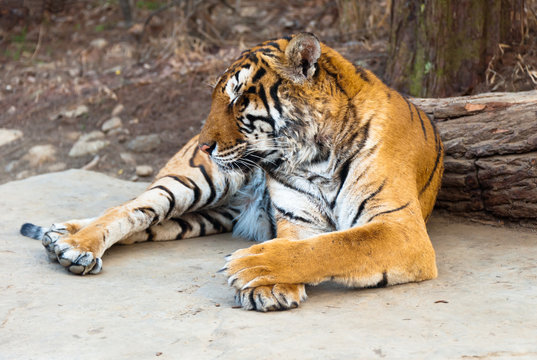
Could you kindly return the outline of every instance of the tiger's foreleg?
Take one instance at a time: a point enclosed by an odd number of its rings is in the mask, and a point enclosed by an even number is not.
[[[278,238],[246,249],[238,250],[229,257],[224,269],[229,278],[229,283],[240,292],[247,290],[255,294],[256,289],[269,287],[275,284],[317,284],[324,281],[333,280],[352,287],[377,287],[425,280],[435,278],[437,274],[434,251],[427,235],[423,219],[414,215],[419,209],[409,207],[404,217],[400,212],[397,216],[390,214],[384,214],[377,217],[372,222],[346,230],[332,232],[300,240],[290,240],[286,238]]]
[[[173,223],[180,224],[184,220],[185,234],[203,233],[202,227],[211,222],[205,217],[198,225],[198,230],[187,220],[180,219],[186,213],[208,214],[209,209],[225,208],[227,202],[243,183],[244,179],[238,174],[229,175],[219,171],[206,155],[197,148],[197,137],[189,142],[180,152],[176,154],[160,172],[154,182],[138,197],[122,205],[109,209],[101,216],[79,226],[70,226],[71,222],[51,228],[43,237],[43,244],[51,258],[56,257],[60,264],[77,274],[98,273],[102,266],[101,258],[105,251],[114,244],[123,240],[132,238],[136,241],[141,241],[145,235],[138,235],[145,232],[147,236],[146,241],[154,232],[159,223],[167,230]],[[226,231],[232,221],[222,221],[222,226],[214,225],[211,231]],[[204,215],[188,215],[191,217]],[[188,229],[188,223],[193,229]]]
[[[236,302],[241,305],[244,309],[262,311],[285,310],[298,307],[300,303],[307,299],[307,296],[304,283],[276,283],[272,284],[253,287],[249,287],[237,288],[236,297]],[[320,228],[313,228],[292,222],[284,218],[280,218],[277,223],[277,231],[278,237],[295,240],[321,233]],[[229,279],[229,284],[233,286],[239,278],[232,276]]]

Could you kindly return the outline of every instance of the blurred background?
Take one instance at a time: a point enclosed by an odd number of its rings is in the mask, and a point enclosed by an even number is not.
[[[339,51],[355,64],[370,69],[391,86],[405,94],[417,97],[447,97],[493,91],[523,91],[537,88],[537,0],[432,0],[424,1],[376,0],[365,1],[347,0],[250,1],[246,0],[0,0],[0,183],[37,174],[73,168],[91,169],[129,180],[147,180],[190,138],[198,132],[210,106],[212,84],[241,51],[262,41],[302,31],[314,32],[323,42]]]

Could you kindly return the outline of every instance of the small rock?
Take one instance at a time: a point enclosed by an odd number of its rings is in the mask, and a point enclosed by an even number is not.
[[[45,145],[37,145],[32,147],[24,157],[24,159],[28,161],[31,166],[38,166],[44,163],[48,162],[52,162],[55,160],[56,152],[56,148],[50,144]]]
[[[10,143],[18,139],[23,136],[23,132],[19,130],[12,129],[0,128],[0,146]]]
[[[93,132],[80,136],[79,140],[74,144],[69,153],[69,156],[74,157],[82,156],[90,154],[94,155],[100,150],[111,143],[107,140],[102,140],[104,137],[104,133],[97,131],[93,131]]]
[[[8,114],[10,115],[14,115],[16,112],[16,107],[12,105],[7,111]]]
[[[89,133],[85,134],[84,134],[79,137],[79,141],[86,142],[93,140],[102,139],[104,139],[105,136],[103,132],[96,130]]]
[[[53,121],[59,119],[63,117],[68,118],[76,118],[83,115],[88,113],[89,112],[89,108],[85,105],[82,104],[77,106],[73,108],[65,109],[61,111],[50,116],[50,120]]]
[[[122,137],[119,139],[117,139],[121,142],[124,140],[126,140],[128,135],[130,135],[130,131],[128,129],[120,128],[117,128],[110,130],[108,133],[109,136],[115,136]],[[123,138],[124,136],[124,139],[121,139]]]
[[[114,129],[120,128],[122,126],[122,122],[120,118],[116,116],[115,116],[104,122],[101,128],[102,131],[106,133],[111,130]]]
[[[144,135],[138,136],[131,140],[127,145],[129,149],[135,152],[148,152],[156,149],[161,142],[160,137],[156,134],[152,134],[148,135]]]
[[[108,41],[103,38],[99,38],[95,39],[90,42],[90,46],[91,46],[97,49],[102,49],[108,45]]]
[[[117,104],[114,108],[111,115],[114,116],[116,116],[120,114],[124,110],[124,106],[121,104]]]
[[[50,165],[47,169],[49,173],[50,172],[56,172],[65,170],[67,167],[67,165],[65,163],[61,162]]]
[[[134,118],[130,120],[129,119],[129,124],[137,124],[139,123],[139,119],[138,118]]]
[[[149,176],[153,173],[153,169],[151,166],[147,165],[139,165],[141,166],[136,166],[136,175],[141,177],[145,177]]]
[[[5,90],[9,92],[11,92],[13,90],[12,86],[8,84],[8,85],[5,86]]]
[[[135,164],[136,166],[136,160],[133,154],[129,153],[120,153],[120,157],[126,164],[134,166]]]

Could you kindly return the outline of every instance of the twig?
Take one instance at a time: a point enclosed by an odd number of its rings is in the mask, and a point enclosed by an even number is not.
[[[45,23],[43,20],[40,25],[39,33],[38,37],[38,41],[35,49],[30,59],[30,61],[33,61],[40,49],[44,32],[45,32]]]

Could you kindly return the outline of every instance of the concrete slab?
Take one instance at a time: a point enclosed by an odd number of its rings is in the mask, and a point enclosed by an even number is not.
[[[67,171],[0,185],[0,359],[239,359],[244,358],[267,359],[472,359],[537,359],[537,234],[500,228],[455,223],[443,218],[432,218],[429,228],[437,253],[440,275],[438,279],[418,284],[409,284],[382,289],[352,290],[329,284],[307,288],[309,299],[299,308],[288,312],[258,313],[233,308],[233,291],[216,271],[223,265],[223,255],[252,243],[224,235],[172,242],[139,244],[112,248],[104,257],[104,269],[100,275],[81,277],[69,274],[57,264],[49,262],[39,242],[19,236],[18,230],[23,221],[46,224],[71,218],[91,216],[140,192],[146,184],[124,182],[96,173],[80,171]]]

